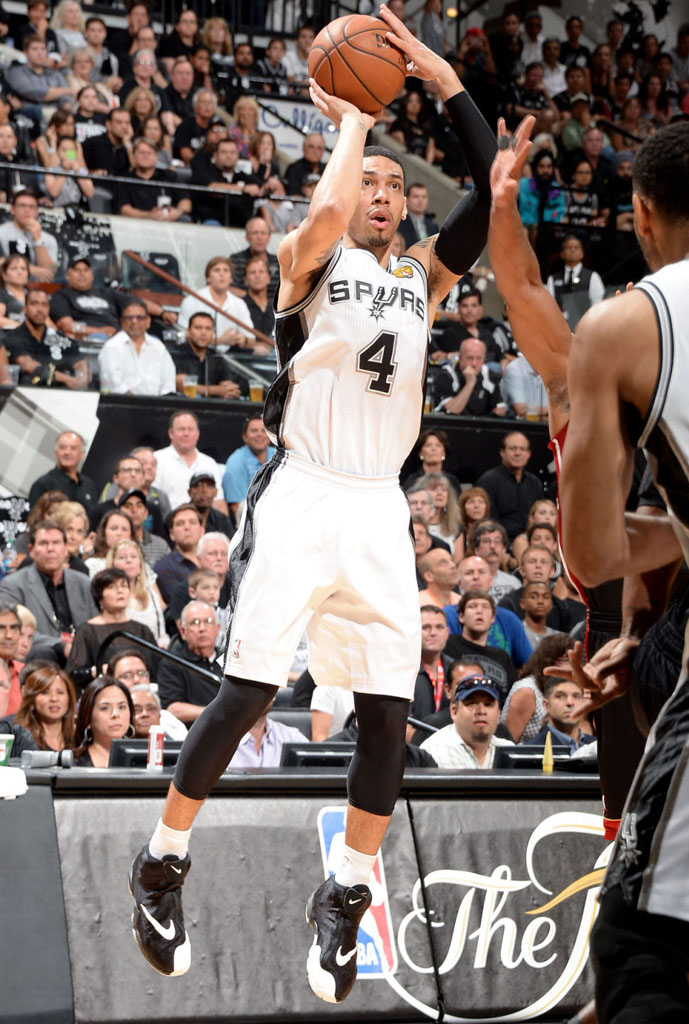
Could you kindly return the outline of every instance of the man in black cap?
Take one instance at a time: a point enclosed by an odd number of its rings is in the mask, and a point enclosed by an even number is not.
[[[213,397],[227,399],[240,397],[241,391],[237,377],[233,374],[228,363],[220,354],[208,350],[215,340],[215,318],[206,312],[197,312],[190,317],[185,342],[171,352],[176,371],[176,388],[178,393],[184,394],[184,375],[192,375],[197,377],[197,394],[206,397]]]
[[[152,567],[159,559],[170,553],[170,547],[162,536],[149,532],[144,525],[149,514],[149,505],[144,491],[138,488],[132,488],[123,492],[117,502],[117,507],[128,515],[132,523],[134,537],[140,545],[146,562]]]
[[[494,736],[499,723],[500,710],[498,690],[493,680],[486,675],[472,675],[460,680],[450,703],[451,724],[435,733],[421,744],[421,748],[427,751],[441,768],[467,769],[476,768],[491,769],[494,763],[495,751],[498,746],[513,746],[512,741]]]
[[[67,271],[67,285],[54,292],[50,301],[50,315],[59,328],[67,334],[73,336],[76,322],[84,324],[82,334],[97,340],[109,338],[120,329],[120,318],[129,299],[125,294],[109,287],[94,287],[94,276],[88,257],[76,255],[71,261]]]
[[[235,531],[231,521],[227,516],[212,507],[217,497],[217,486],[214,478],[210,472],[200,471],[191,477],[188,491],[191,503],[199,513],[205,533],[220,532],[231,538]]]

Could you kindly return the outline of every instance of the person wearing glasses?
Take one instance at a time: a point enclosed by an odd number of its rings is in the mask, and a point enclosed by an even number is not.
[[[176,387],[176,374],[174,362],[162,342],[147,333],[150,325],[150,318],[144,303],[133,299],[123,310],[120,321],[122,329],[105,343],[98,356],[102,390],[117,394],[156,395],[173,394]]]
[[[214,609],[206,602],[195,600],[189,602],[182,611],[180,625],[181,639],[172,640],[169,653],[174,653],[192,665],[200,667],[213,673],[218,679],[217,685],[192,671],[165,660],[161,665],[158,675],[159,692],[162,706],[183,722],[189,724],[195,721],[204,709],[217,695],[222,678],[222,670],[216,661],[216,644],[219,628]]]
[[[493,765],[497,746],[514,746],[512,741],[495,736],[500,714],[498,687],[490,677],[483,675],[472,675],[459,680],[450,702],[450,714],[453,722],[423,741],[420,747],[430,753],[440,768],[469,769],[491,769]]]
[[[149,721],[148,727],[153,724],[162,724],[166,737],[173,740],[184,740],[188,728],[167,709],[160,708],[157,685],[151,679],[147,663],[141,651],[129,647],[112,656],[108,662],[106,674],[127,686],[131,692],[135,711],[134,724],[137,736],[140,736],[137,715],[138,701],[136,695],[136,691],[149,691],[158,698],[159,722]]]

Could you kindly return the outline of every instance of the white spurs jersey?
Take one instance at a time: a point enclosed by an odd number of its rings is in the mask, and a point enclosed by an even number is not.
[[[652,403],[639,443],[646,455],[655,481],[667,504],[674,528],[683,549],[685,560],[689,561],[689,404],[687,387],[689,379],[689,258],[669,265],[643,279],[638,285],[649,297],[655,308],[660,338],[660,368]]]
[[[382,268],[371,251],[339,246],[314,290],[298,304],[276,313],[276,343],[279,371],[267,397],[264,413],[265,426],[274,443],[320,465],[362,476],[397,475],[418,436],[423,408],[429,334],[427,275],[422,265],[412,257],[391,258],[387,269]]]

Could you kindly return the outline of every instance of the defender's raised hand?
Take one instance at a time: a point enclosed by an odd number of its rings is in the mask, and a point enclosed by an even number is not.
[[[534,115],[528,115],[521,122],[510,140],[506,132],[505,119],[500,118],[498,124],[498,150],[491,167],[491,187],[494,204],[504,198],[513,203],[521,179],[523,168],[532,146],[530,138],[535,122]]]

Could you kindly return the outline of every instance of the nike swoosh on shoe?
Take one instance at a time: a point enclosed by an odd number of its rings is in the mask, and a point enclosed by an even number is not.
[[[174,922],[169,921],[167,926],[162,926],[149,912],[144,904],[139,904],[139,907],[147,919],[161,937],[169,941],[175,936],[175,927]]]
[[[341,967],[347,964],[357,952],[357,948],[356,946],[348,953],[344,955],[341,951],[341,945],[337,951],[335,956],[336,964]]]

